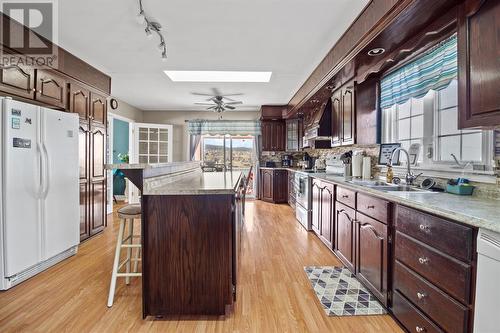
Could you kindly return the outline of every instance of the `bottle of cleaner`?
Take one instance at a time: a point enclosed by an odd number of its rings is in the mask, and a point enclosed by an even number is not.
[[[392,183],[393,179],[394,179],[394,175],[392,167],[389,163],[387,166],[386,182],[388,183]]]

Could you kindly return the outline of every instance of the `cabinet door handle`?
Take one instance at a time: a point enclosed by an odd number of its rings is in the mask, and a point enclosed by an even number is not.
[[[340,197],[345,198],[349,198],[349,195],[343,195]]]
[[[420,301],[421,300],[426,297],[428,296],[424,293],[422,292],[417,292],[417,297]]]
[[[417,333],[426,332],[426,331],[425,327],[417,326],[416,325],[415,330]]]
[[[420,264],[428,264],[429,260],[429,258],[425,257],[419,257],[418,261],[419,261]]]
[[[375,209],[375,206],[373,205],[369,205],[368,204],[367,209]]]

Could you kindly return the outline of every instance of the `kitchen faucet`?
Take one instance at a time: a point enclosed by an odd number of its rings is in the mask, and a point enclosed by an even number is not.
[[[405,177],[405,178],[407,185],[413,185],[414,181],[423,173],[417,174],[419,175],[414,175],[411,170],[410,159],[408,151],[401,147],[397,147],[399,148],[394,149],[391,156],[390,163],[391,168],[393,165],[393,161],[395,156],[398,151],[401,151],[405,153],[407,161],[407,173]]]

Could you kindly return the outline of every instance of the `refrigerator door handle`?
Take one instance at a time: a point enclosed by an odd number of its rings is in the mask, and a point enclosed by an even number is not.
[[[43,151],[40,143],[37,143],[36,146],[37,153],[35,157],[36,163],[36,164],[40,163],[40,169],[38,170],[35,169],[34,174],[35,172],[35,177],[36,190],[35,190],[37,198],[41,198],[43,190],[44,184],[43,185],[44,179],[43,172],[44,172]]]
[[[44,200],[47,196],[49,190],[50,184],[49,160],[48,152],[46,147],[44,143],[42,145],[42,149],[44,158],[43,167],[43,178],[42,197]]]

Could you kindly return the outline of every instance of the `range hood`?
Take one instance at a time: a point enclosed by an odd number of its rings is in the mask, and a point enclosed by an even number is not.
[[[331,144],[332,126],[331,122],[332,112],[332,108],[331,99],[328,99],[327,103],[322,105],[317,110],[313,110],[311,114],[304,117],[304,129],[303,148],[309,147],[312,148],[330,148]]]

